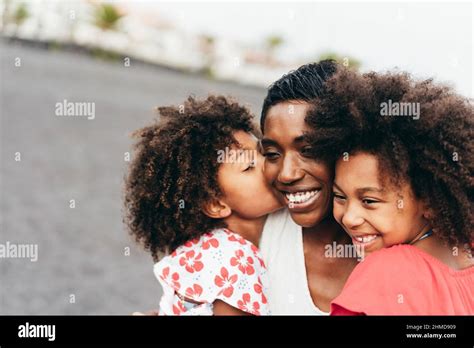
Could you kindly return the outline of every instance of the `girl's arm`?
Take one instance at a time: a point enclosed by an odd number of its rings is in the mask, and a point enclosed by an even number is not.
[[[240,310],[232,306],[231,306],[225,302],[220,300],[217,300],[213,302],[213,314],[216,315],[225,315],[229,316],[234,315],[252,315],[248,313]]]

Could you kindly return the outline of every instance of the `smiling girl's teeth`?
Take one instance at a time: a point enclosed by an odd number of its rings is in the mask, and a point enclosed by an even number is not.
[[[290,203],[303,203],[307,201],[319,192],[319,190],[316,190],[312,191],[306,191],[294,193],[287,193],[286,196]]]
[[[355,237],[355,238],[358,242],[365,243],[371,242],[373,240],[378,236],[376,235],[372,235],[368,236],[360,237]]]

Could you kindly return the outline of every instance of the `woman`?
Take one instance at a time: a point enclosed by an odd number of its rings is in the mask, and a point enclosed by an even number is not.
[[[321,315],[328,314],[331,302],[341,291],[347,279],[357,263],[356,255],[351,253],[337,257],[328,256],[327,250],[336,245],[351,246],[351,240],[334,219],[332,213],[332,195],[333,167],[327,163],[313,159],[303,135],[310,130],[305,122],[305,117],[312,103],[323,93],[325,81],[335,73],[337,66],[333,61],[323,61],[316,64],[305,65],[283,77],[270,86],[262,108],[261,125],[263,136],[261,149],[265,159],[265,175],[279,199],[287,208],[269,217],[264,228],[259,246],[267,265],[270,278],[269,289],[269,303],[272,314],[303,315]]]

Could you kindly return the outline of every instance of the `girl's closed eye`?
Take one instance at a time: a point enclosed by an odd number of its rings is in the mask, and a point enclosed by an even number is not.
[[[345,200],[346,197],[340,193],[339,192],[335,192],[334,190],[333,195],[334,200],[342,201]]]
[[[244,172],[250,171],[251,170],[255,168],[255,166],[256,166],[254,161],[253,161],[249,163],[243,171]]]
[[[368,206],[375,207],[373,206],[377,203],[381,203],[380,201],[372,198],[362,198],[362,200],[363,204]]]

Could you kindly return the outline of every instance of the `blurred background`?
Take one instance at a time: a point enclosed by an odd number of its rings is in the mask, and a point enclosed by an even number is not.
[[[347,66],[364,71],[406,70],[421,78],[434,77],[436,81],[449,84],[464,96],[473,97],[473,6],[471,2],[330,2],[207,2],[117,1],[109,2],[86,0],[58,1],[37,1],[0,0],[0,72],[0,247],[10,244],[25,244],[38,246],[38,260],[0,256],[0,314],[124,314],[157,307],[161,292],[152,272],[152,259],[128,234],[122,223],[122,183],[130,157],[132,131],[152,121],[155,106],[181,103],[188,95],[205,96],[210,93],[232,95],[258,115],[268,85],[289,71],[310,62],[332,57]],[[94,104],[95,118],[57,116],[57,104],[65,102]]]

